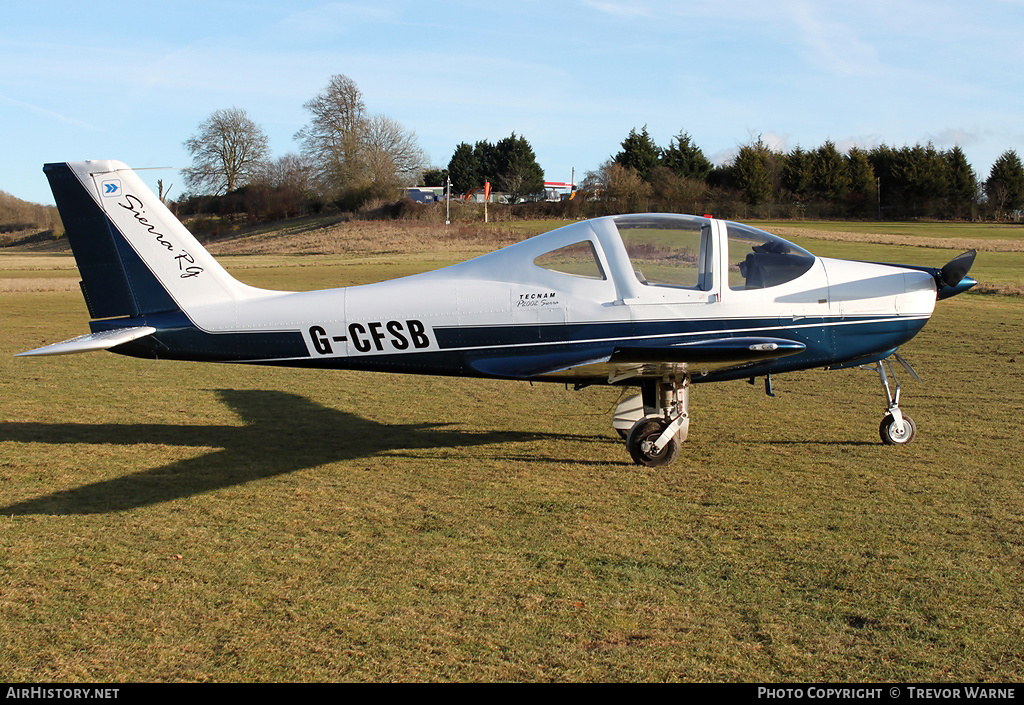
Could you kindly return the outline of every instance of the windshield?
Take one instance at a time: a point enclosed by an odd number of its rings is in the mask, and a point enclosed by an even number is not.
[[[815,257],[804,249],[772,234],[749,226],[726,222],[728,237],[729,284],[733,290],[759,289],[778,285],[792,280],[807,272],[814,264]]]

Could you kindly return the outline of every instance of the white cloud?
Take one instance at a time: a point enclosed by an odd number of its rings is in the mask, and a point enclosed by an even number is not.
[[[307,40],[311,37],[350,33],[362,25],[382,23],[393,21],[398,16],[395,10],[388,7],[383,3],[365,4],[343,3],[331,3],[292,13],[277,24],[277,29],[286,36]]]
[[[643,17],[648,18],[656,16],[651,8],[646,3],[623,1],[599,0],[584,0],[584,4],[603,13],[621,17]]]
[[[0,102],[26,110],[43,117],[52,119],[65,124],[90,130],[98,131],[100,129],[94,125],[68,116],[46,108],[23,101],[0,95]]]
[[[789,136],[780,134],[770,131],[761,134],[760,137],[761,140],[771,151],[784,153],[790,151],[789,142]]]
[[[837,150],[843,153],[847,153],[853,148],[857,148],[867,150],[871,150],[883,144],[884,140],[880,135],[873,134],[867,135],[851,136],[840,139],[834,140]]]
[[[788,5],[788,11],[798,32],[798,37],[802,44],[802,54],[808,62],[827,71],[843,76],[866,76],[881,73],[878,51],[874,46],[860,37],[857,24],[849,21],[842,21],[834,17],[827,18],[822,16],[822,6],[802,0],[796,0]]]
[[[982,138],[978,135],[960,128],[947,128],[935,134],[928,136],[928,141],[932,142],[935,146],[942,149],[951,148],[955,146],[965,147],[972,146],[979,143]]]

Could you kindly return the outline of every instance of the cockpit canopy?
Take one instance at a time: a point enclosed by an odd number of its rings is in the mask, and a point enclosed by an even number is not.
[[[710,219],[694,216],[659,214],[620,215],[613,218],[638,279],[644,285],[710,290],[714,281],[715,258]],[[814,255],[781,238],[759,229],[727,221],[728,285],[733,290],[757,289],[775,286],[799,277],[813,267]]]
[[[631,270],[639,283],[646,286],[708,291],[715,285],[717,258],[711,218],[669,214],[630,214],[610,218],[629,257]],[[815,258],[809,252],[781,238],[759,229],[733,222],[725,222],[728,269],[727,284],[733,291],[768,288],[793,280],[812,268]],[[603,280],[608,278],[592,241],[584,239],[537,256],[533,263],[545,269],[585,278]],[[579,226],[568,226],[563,232]]]

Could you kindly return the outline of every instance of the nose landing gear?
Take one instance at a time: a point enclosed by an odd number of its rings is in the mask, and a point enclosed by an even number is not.
[[[882,442],[887,445],[905,445],[910,443],[916,435],[916,424],[910,417],[903,414],[899,407],[899,401],[901,388],[894,372],[890,358],[886,358],[865,369],[875,369],[879,375],[888,403],[887,411],[879,427],[879,432]],[[920,381],[919,377],[909,364],[899,355],[894,352],[891,357],[896,359],[914,378]],[[890,376],[893,381],[890,387]]]

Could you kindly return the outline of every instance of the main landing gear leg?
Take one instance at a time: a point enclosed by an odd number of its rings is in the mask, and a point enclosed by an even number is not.
[[[635,422],[626,437],[626,446],[635,464],[651,467],[664,466],[672,463],[677,457],[681,443],[687,438],[689,422],[688,409],[690,377],[672,375],[665,378],[647,382],[642,385],[643,416]]]
[[[887,398],[888,406],[886,413],[879,427],[879,432],[882,442],[888,445],[905,445],[910,443],[916,435],[916,424],[910,417],[903,414],[899,407],[900,393],[901,389],[893,369],[891,359],[887,358],[878,362],[868,369],[876,369]],[[916,374],[906,361],[897,354],[892,355],[903,365],[906,370],[916,378]],[[890,386],[890,377],[893,382]]]

